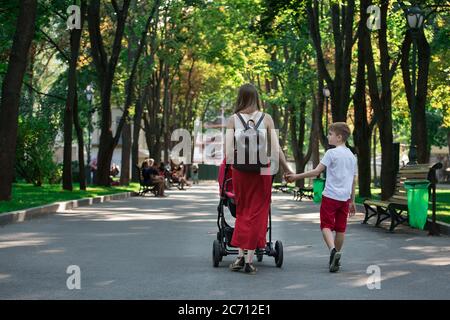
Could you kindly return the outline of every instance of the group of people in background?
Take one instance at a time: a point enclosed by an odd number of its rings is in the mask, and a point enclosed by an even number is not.
[[[169,188],[171,184],[177,184],[180,189],[184,189],[184,186],[192,186],[192,183],[187,180],[186,173],[186,166],[182,163],[176,164],[172,161],[169,163],[162,162],[158,163],[153,159],[149,158],[149,159],[144,160],[141,166],[141,177],[145,184],[152,185],[157,184],[159,187],[158,195],[164,196],[164,189]],[[119,166],[114,163],[112,163],[110,171],[110,179],[111,185],[119,185],[118,179],[120,171]],[[191,173],[192,179],[194,184],[198,184],[198,165],[193,163]],[[92,180],[95,179],[97,168],[97,160],[95,157],[89,164],[92,175]]]
[[[114,163],[112,163],[110,169],[110,185],[112,186],[116,186],[120,184],[118,180],[120,172],[120,170],[119,166]],[[87,181],[91,181],[94,182],[96,179],[97,169],[98,171],[97,162],[97,158],[94,158],[90,161],[89,165],[91,176],[89,180]]]
[[[153,159],[150,158],[143,161],[141,168],[141,176],[144,184],[149,185],[156,185],[158,189],[156,196],[165,197],[164,190],[172,184],[178,184],[181,190],[186,186],[192,186],[192,184],[187,180],[185,166],[182,162],[177,165],[171,161],[171,163],[166,163],[162,162],[158,163]],[[198,179],[198,167],[197,169],[197,181]]]

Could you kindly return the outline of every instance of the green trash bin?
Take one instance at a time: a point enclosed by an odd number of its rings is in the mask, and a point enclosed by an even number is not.
[[[427,220],[429,198],[429,194],[428,190],[430,183],[428,180],[407,180],[403,183],[407,192],[408,211],[409,217],[409,223],[411,227],[416,228],[423,230]]]
[[[314,203],[320,203],[322,199],[322,193],[325,187],[325,179],[321,178],[317,178],[313,180],[313,199]]]

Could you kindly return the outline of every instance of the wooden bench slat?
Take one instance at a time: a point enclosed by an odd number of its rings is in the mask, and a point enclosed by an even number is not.
[[[393,202],[403,202],[407,203],[407,197],[405,196],[395,195],[390,198],[390,200]]]
[[[410,172],[419,173],[428,172],[430,168],[425,168],[426,167],[422,168],[408,169],[403,169],[403,168],[399,170],[400,175],[401,174],[406,173],[412,173]]]
[[[383,200],[367,199],[369,200],[365,200],[364,203],[365,204],[377,206],[384,207],[386,208],[390,203],[391,202],[381,201]]]
[[[427,175],[419,174],[412,174],[408,175],[402,175],[402,178],[399,180],[397,181],[401,181],[415,179],[427,179]]]
[[[400,168],[399,167],[399,172],[406,171],[415,171],[424,170],[428,170],[433,166],[431,166],[427,164],[417,164],[419,165],[408,166],[404,166]]]

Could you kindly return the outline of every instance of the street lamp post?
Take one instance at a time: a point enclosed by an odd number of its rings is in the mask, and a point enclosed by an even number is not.
[[[88,167],[90,166],[91,160],[91,138],[93,129],[92,122],[92,117],[94,112],[95,112],[92,106],[94,92],[92,84],[89,84],[86,88],[85,92],[86,94],[87,101],[89,102],[88,123],[88,136],[87,155],[87,159]],[[91,172],[89,169],[89,182],[93,181],[92,180],[91,177]]]
[[[416,79],[417,39],[418,31],[422,28],[424,20],[424,16],[421,10],[418,6],[413,6],[407,10],[407,16],[406,16],[409,28],[410,28],[413,42],[412,67],[412,94],[411,117],[411,135],[409,155],[408,154],[409,160],[408,165],[412,165],[417,164],[417,129],[416,131],[417,123],[416,106],[417,102],[416,93]]]
[[[323,89],[323,94],[325,98],[326,104],[326,120],[325,129],[326,134],[328,134],[328,127],[329,109],[329,98],[331,93],[328,87],[326,85]]]
[[[326,85],[323,89],[323,94],[325,98],[326,104],[326,114],[325,125],[325,129],[326,137],[328,134],[328,127],[329,109],[329,98],[331,94],[330,90]],[[326,168],[323,172],[323,175],[326,180],[326,170],[327,172]],[[328,148],[328,142],[327,144],[327,150]]]

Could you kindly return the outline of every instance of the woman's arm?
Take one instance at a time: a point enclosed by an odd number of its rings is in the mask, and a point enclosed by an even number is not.
[[[284,173],[287,174],[291,174],[292,172],[287,163],[285,155],[279,144],[279,139],[274,124],[272,117],[268,114],[266,114],[267,122],[266,121],[266,126],[268,130],[269,135],[270,147],[271,158],[277,157],[276,161],[277,160],[283,169]],[[273,155],[274,152],[279,154],[278,155],[274,154]]]

